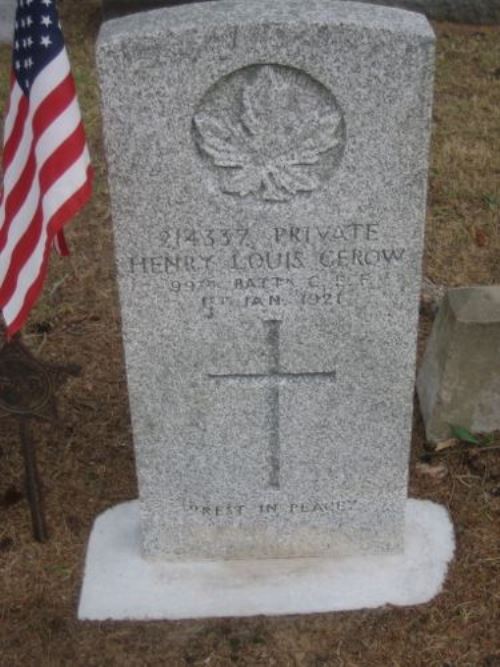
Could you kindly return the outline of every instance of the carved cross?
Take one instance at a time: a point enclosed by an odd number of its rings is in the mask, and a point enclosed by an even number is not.
[[[276,489],[280,488],[281,449],[280,436],[280,387],[285,383],[316,383],[320,381],[336,381],[336,371],[292,373],[284,371],[281,367],[280,356],[280,332],[281,320],[268,320],[263,322],[266,332],[266,338],[269,350],[269,361],[267,370],[261,373],[208,374],[210,380],[231,382],[235,384],[247,383],[261,385],[265,385],[268,391],[268,398],[269,452],[268,457],[270,470],[269,479],[269,487]]]

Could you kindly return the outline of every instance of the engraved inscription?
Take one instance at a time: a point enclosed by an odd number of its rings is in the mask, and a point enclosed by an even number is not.
[[[335,381],[337,371],[293,373],[283,371],[280,362],[280,328],[281,322],[276,320],[263,321],[266,329],[269,357],[268,369],[265,373],[236,374],[209,374],[209,378],[218,381],[224,380],[238,383],[245,382],[265,382],[269,392],[268,402],[269,408],[268,422],[269,438],[269,464],[270,468],[269,483],[270,488],[280,489],[280,384],[284,381],[306,382],[322,380]]]
[[[137,254],[123,258],[120,268],[134,280],[149,280],[163,286],[164,296],[179,304],[186,301],[197,302],[200,315],[208,320],[229,309],[252,310],[260,311],[265,319],[281,319],[284,310],[295,307],[336,310],[365,290],[376,291],[401,284],[403,272],[413,258],[406,247],[393,245],[391,239],[383,236],[379,222],[338,221],[333,219],[331,224],[289,225],[266,225],[260,231],[245,225],[203,227],[203,222],[194,220],[189,225],[165,226],[159,229],[150,254]]]
[[[318,188],[321,182],[329,178],[340,161],[344,151],[346,139],[344,116],[334,96],[326,87],[304,72],[291,67],[274,64],[248,66],[236,71],[220,80],[206,92],[193,117],[193,137],[207,165],[218,173],[220,189],[225,193],[242,197],[251,196],[270,202],[284,202],[299,194],[310,193]]]
[[[362,291],[375,291],[399,284],[412,257],[405,246],[392,245],[391,240],[383,237],[379,223],[350,221],[341,223],[334,221],[328,225],[269,225],[258,231],[248,226],[215,226],[204,229],[202,223],[160,228],[150,255],[137,254],[124,258],[120,268],[135,280],[153,280],[163,285],[165,297],[180,303],[189,299],[197,302],[202,316],[209,319],[228,309],[256,310],[279,309],[268,313],[267,317],[280,319],[284,308],[297,307],[335,310]]]
[[[255,507],[243,504],[232,504],[228,503],[214,504],[209,504],[189,503],[186,508],[189,512],[209,518],[224,518],[239,517],[246,514],[255,514],[264,515],[267,517],[279,516],[285,514],[301,515],[314,514],[338,514],[347,513],[353,511],[358,503],[357,499],[342,499],[340,500],[325,500],[321,502],[313,500],[282,503],[262,503]]]

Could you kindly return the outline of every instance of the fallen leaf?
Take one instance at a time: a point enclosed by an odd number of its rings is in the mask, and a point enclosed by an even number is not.
[[[451,430],[454,437],[455,437],[461,441],[471,444],[480,445],[480,440],[466,428],[458,425],[450,424]]]
[[[417,472],[422,475],[426,475],[430,477],[434,480],[440,480],[447,476],[448,472],[447,466],[442,463],[436,464],[418,463],[416,466]]]
[[[453,447],[459,444],[459,440],[456,438],[449,438],[449,439],[439,442],[436,444],[435,449],[436,452],[442,451],[449,448]]]
[[[481,228],[477,228],[475,231],[475,242],[478,247],[485,247],[488,243],[488,236],[485,231]]]

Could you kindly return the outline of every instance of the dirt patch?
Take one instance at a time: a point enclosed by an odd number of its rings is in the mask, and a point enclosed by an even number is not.
[[[376,667],[500,667],[500,560],[498,552],[500,507],[500,458],[498,448],[476,455],[462,448],[445,449],[438,458],[446,467],[445,475],[433,476],[417,470],[417,462],[427,457],[421,421],[416,411],[411,468],[410,495],[443,503],[451,512],[457,532],[457,554],[442,594],[429,604],[417,607],[295,617],[152,623],[78,623],[75,616],[87,539],[95,516],[108,507],[137,495],[112,251],[112,236],[96,82],[93,67],[93,47],[100,19],[99,2],[61,0],[60,7],[77,80],[96,173],[95,197],[82,215],[70,225],[68,236],[74,253],[69,261],[54,258],[44,295],[25,329],[25,341],[35,353],[52,362],[81,364],[84,373],[66,384],[60,395],[61,422],[57,429],[41,422],[34,423],[52,540],[46,545],[34,544],[23,487],[22,465],[15,421],[0,419],[0,664],[5,666],[110,665],[224,666],[228,665]],[[500,282],[500,34],[499,30],[438,25],[436,95],[425,271],[434,282],[455,285]],[[0,51],[2,99],[6,98],[10,55],[5,47]],[[420,350],[431,325],[431,310],[423,310]]]

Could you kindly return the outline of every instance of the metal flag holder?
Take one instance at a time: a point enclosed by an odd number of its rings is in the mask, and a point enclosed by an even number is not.
[[[6,342],[0,350],[0,414],[17,417],[25,468],[26,491],[31,511],[34,538],[41,543],[48,539],[48,534],[44,510],[42,490],[36,462],[36,446],[31,433],[29,421],[34,418],[55,423],[59,420],[56,399],[56,391],[71,376],[78,376],[82,368],[76,365],[53,365],[36,359],[17,334],[11,341]]]

